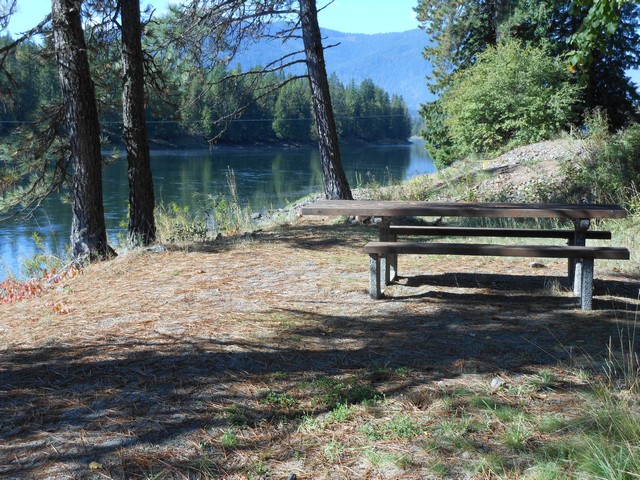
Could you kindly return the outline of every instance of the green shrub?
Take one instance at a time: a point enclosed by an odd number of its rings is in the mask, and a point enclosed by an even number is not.
[[[206,219],[196,212],[196,214],[186,206],[181,207],[172,201],[168,206],[161,204],[155,208],[155,214],[157,233],[157,240],[161,243],[183,243],[206,240],[208,233],[208,229]]]
[[[27,278],[40,278],[45,277],[49,274],[58,270],[63,266],[64,261],[62,257],[52,254],[47,248],[42,237],[36,231],[31,235],[35,245],[35,252],[31,257],[21,258],[20,265],[21,274]]]
[[[586,154],[565,165],[566,183],[566,201],[584,201],[598,203],[619,203],[634,211],[638,208],[638,192],[640,188],[640,124],[632,124],[626,129],[613,134],[608,133],[607,117],[596,111],[585,120],[586,136],[584,143]]]
[[[542,48],[525,45],[516,41],[508,41],[479,55],[475,64],[456,75],[453,86],[442,95],[440,107],[444,115],[443,122],[453,147],[449,147],[454,154],[460,155],[496,153],[505,149],[551,138],[564,129],[572,118],[573,107],[579,97],[579,87],[572,83],[568,72],[558,59],[552,57]]]

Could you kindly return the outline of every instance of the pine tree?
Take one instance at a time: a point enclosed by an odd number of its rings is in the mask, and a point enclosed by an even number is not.
[[[107,242],[102,192],[102,160],[100,140],[100,133],[94,88],[91,78],[84,34],[81,18],[81,5],[79,0],[52,0],[52,15],[53,33],[68,134],[70,140],[72,175],[72,215],[71,250],[74,258],[91,260],[109,257],[115,254]]]

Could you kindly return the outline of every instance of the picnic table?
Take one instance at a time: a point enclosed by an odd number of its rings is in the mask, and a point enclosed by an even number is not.
[[[626,218],[626,211],[618,205],[584,204],[502,203],[402,201],[353,200],[321,200],[301,208],[301,215],[379,217],[379,241],[366,243],[364,249],[370,258],[370,296],[377,299],[382,297],[381,283],[389,284],[397,277],[397,258],[398,254],[468,255],[563,258],[568,258],[569,278],[584,310],[592,309],[593,269],[594,259],[629,259],[629,252],[627,248],[586,246],[586,239],[611,239],[611,232],[589,230],[592,219]],[[564,219],[573,222],[573,229],[545,228],[488,228],[405,225],[407,217],[452,217],[534,219]],[[532,245],[438,242],[398,242],[398,236],[440,237],[445,236],[474,237],[531,238],[563,238],[567,240],[567,245]]]

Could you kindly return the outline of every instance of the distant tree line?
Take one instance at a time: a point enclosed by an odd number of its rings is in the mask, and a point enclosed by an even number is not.
[[[180,65],[179,72],[195,72],[188,82],[167,81],[168,89],[162,98],[155,92],[147,99],[146,117],[151,141],[179,144],[186,138],[204,139],[214,143],[305,143],[317,140],[309,84],[307,79],[288,77],[282,72],[269,74],[254,78],[242,74],[239,66],[232,70],[219,65],[205,72],[194,65]],[[358,140],[367,142],[404,141],[411,136],[411,119],[403,97],[389,94],[368,79],[359,83],[342,84],[334,74],[329,80],[332,101],[340,138],[346,140]],[[37,122],[43,106],[59,102],[60,89],[57,69],[51,56],[41,53],[48,48],[29,41],[15,49],[6,66],[19,88],[14,88],[11,96],[0,97],[0,137],[6,137],[18,128]],[[109,55],[104,55],[104,68],[94,67],[102,72],[96,86],[98,92],[101,128],[106,139],[119,141],[122,124],[122,111],[117,107],[122,93],[121,82],[110,82],[106,73],[114,68],[108,63]],[[270,85],[285,83],[281,89],[263,95]],[[12,39],[5,37],[0,41],[0,45],[9,43]],[[7,77],[1,77],[0,82],[8,82]]]

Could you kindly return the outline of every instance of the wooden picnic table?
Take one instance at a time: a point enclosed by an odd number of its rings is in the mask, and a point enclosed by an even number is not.
[[[628,249],[607,247],[585,247],[587,238],[611,239],[610,232],[592,232],[588,230],[593,219],[620,219],[626,217],[626,211],[619,205],[585,204],[441,202],[415,201],[350,200],[320,200],[301,208],[301,215],[379,217],[379,242],[368,243],[364,248],[371,257],[371,278],[370,289],[372,298],[380,298],[380,271],[384,272],[385,284],[389,284],[397,274],[397,254],[428,254],[489,255],[569,258],[569,277],[584,309],[590,309],[594,258],[629,258]],[[533,219],[565,219],[573,222],[574,230],[544,229],[447,227],[398,227],[405,217],[455,217]],[[498,245],[476,244],[471,248],[463,244],[448,243],[446,249],[442,244],[408,243],[397,243],[397,234],[406,235],[442,236],[447,235],[470,237],[487,236],[545,238],[566,238],[569,243],[566,247],[533,245],[515,248],[511,245]]]

